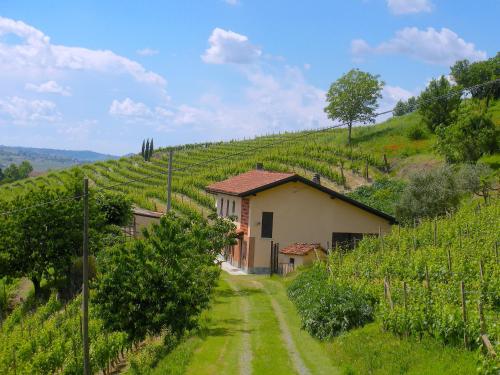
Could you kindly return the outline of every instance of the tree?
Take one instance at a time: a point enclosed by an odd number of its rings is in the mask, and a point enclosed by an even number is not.
[[[456,163],[460,162],[475,163],[483,154],[493,153],[497,150],[498,142],[498,131],[490,116],[485,113],[476,102],[468,102],[463,105],[456,111],[455,120],[452,124],[446,127],[439,127],[436,132],[438,136],[437,148],[438,152],[445,156],[448,162]]]
[[[12,163],[5,169],[4,174],[5,177],[4,177],[7,182],[12,182],[17,180],[20,178],[19,175],[19,170],[16,164]]]
[[[439,126],[448,126],[454,119],[454,112],[459,106],[461,102],[460,92],[460,88],[456,86],[452,86],[448,80],[443,75],[438,79],[433,79],[422,93],[418,99],[418,107],[424,122],[432,133]]]
[[[483,198],[486,204],[492,191],[499,190],[495,188],[496,179],[495,181],[495,173],[487,165],[481,164],[473,165],[475,164],[464,164],[458,172],[457,178],[460,186],[463,191],[472,193]]]
[[[169,213],[161,219],[160,224],[154,225],[145,231],[145,238],[108,248],[98,260],[98,273],[96,278],[94,299],[97,312],[104,322],[106,329],[126,331],[131,342],[142,340],[148,334],[156,334],[166,328],[178,336],[196,324],[196,317],[208,304],[211,293],[216,284],[220,269],[214,264],[215,256],[223,246],[234,243],[234,225],[227,220],[214,217],[215,225],[201,218],[182,218]]]
[[[150,142],[150,146],[148,155],[148,159],[149,161],[151,157],[152,157],[154,149],[153,142],[153,137]]]
[[[10,215],[0,215],[0,276],[27,277],[33,282],[36,296],[40,296],[42,280],[61,286],[60,290],[66,291],[67,284],[72,272],[74,261],[82,255],[82,242],[83,204],[81,196],[83,192],[82,185],[83,175],[77,172],[74,176],[66,181],[65,188],[40,186],[19,194],[11,201],[0,202],[0,208],[4,211],[14,211]],[[108,235],[118,236],[116,229],[111,223],[102,207],[96,203],[93,192],[91,192],[89,212],[90,223],[90,249],[93,254],[97,253]],[[121,207],[122,215],[129,215],[123,207],[123,203],[116,204],[119,199],[115,197],[110,203],[108,198],[106,208],[115,205]],[[113,219],[116,223],[120,220],[116,213]],[[40,207],[41,202],[51,202]]]
[[[148,155],[149,157],[149,139],[147,139],[145,149],[144,156],[144,160],[147,161],[149,160]]]
[[[401,100],[398,101],[394,109],[393,114],[395,116],[402,116],[409,113],[413,112],[417,107],[417,99],[414,97],[410,97],[407,101]]]
[[[141,155],[144,159],[145,156],[145,140],[143,140],[142,144]]]
[[[451,74],[456,83],[464,87],[469,87],[481,84],[495,80],[500,77],[500,51],[496,56],[487,60],[470,63],[468,59],[457,61],[451,68]],[[500,99],[500,83],[496,81],[496,83],[474,88],[470,90],[473,98],[482,99],[486,99],[488,106],[490,99]]]
[[[357,69],[353,69],[331,84],[326,96],[328,105],[324,109],[329,119],[338,120],[348,126],[348,144],[351,145],[351,136],[352,126],[354,122],[369,123],[375,122],[375,111],[378,107],[377,101],[381,96],[381,92],[385,82],[379,81],[379,76],[364,72]]]
[[[409,223],[414,219],[440,216],[445,214],[456,208],[460,200],[462,192],[458,183],[455,177],[455,172],[451,166],[446,165],[430,171],[424,171],[418,172],[410,176],[410,181],[404,189],[400,199],[396,205],[396,216],[400,221]]]
[[[0,168],[0,183],[4,178],[4,174],[1,167]]]
[[[29,161],[25,160],[19,165],[18,169],[19,175],[19,179],[21,179],[29,177],[29,175],[33,170],[33,168]]]

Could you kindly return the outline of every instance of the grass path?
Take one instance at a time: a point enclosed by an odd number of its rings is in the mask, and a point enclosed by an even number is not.
[[[202,342],[193,353],[185,374],[239,374],[243,375],[256,374],[296,374],[300,375],[317,374],[338,374],[338,370],[332,364],[326,351],[321,345],[300,329],[300,322],[292,304],[288,300],[285,289],[281,283],[266,276],[233,276],[223,273],[212,309],[208,312],[206,334]]]

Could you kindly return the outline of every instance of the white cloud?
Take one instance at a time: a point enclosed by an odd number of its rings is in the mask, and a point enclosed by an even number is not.
[[[0,115],[4,114],[13,121],[17,123],[26,123],[39,121],[54,122],[61,118],[61,114],[57,111],[56,104],[47,100],[30,100],[16,96],[5,99],[0,99]]]
[[[17,21],[0,16],[0,36],[14,34],[23,41],[18,44],[0,43],[0,69],[25,76],[30,73],[35,76],[42,74],[64,70],[83,70],[107,73],[121,73],[130,75],[139,82],[162,86],[166,85],[166,80],[160,75],[145,69],[141,64],[108,50],[95,50],[79,47],[74,47],[51,44],[50,38],[37,29],[21,21]]]
[[[160,50],[148,48],[144,48],[136,51],[137,53],[138,54],[142,56],[153,56],[158,54]]]
[[[387,5],[393,14],[399,15],[403,14],[407,14],[425,12],[431,12],[433,7],[432,3],[428,0],[387,0]]]
[[[431,27],[424,30],[420,30],[415,27],[408,27],[401,30],[397,31],[395,37],[388,41],[372,47],[365,41],[361,39],[356,39],[351,42],[351,51],[354,57],[357,61],[367,54],[400,54],[409,56],[427,63],[443,65],[451,65],[456,61],[462,59],[467,59],[474,61],[485,59],[487,57],[486,52],[476,49],[473,43],[467,42],[450,29],[443,28],[439,31]]]
[[[241,64],[248,64],[254,62],[257,58],[261,56],[262,52],[259,48],[250,43],[247,36],[236,33],[232,31],[215,28],[208,39],[210,46],[201,57],[204,62],[212,64],[224,64],[228,63]]]
[[[115,99],[112,103],[109,110],[109,114],[114,116],[134,118],[147,118],[152,116],[152,112],[148,106],[140,102],[136,102],[131,99],[127,97],[127,98],[120,102],[120,101]]]
[[[63,87],[59,85],[56,81],[51,80],[44,83],[38,85],[31,83],[27,83],[24,87],[28,90],[40,93],[50,93],[59,94],[63,96],[71,96],[71,93],[69,87]]]

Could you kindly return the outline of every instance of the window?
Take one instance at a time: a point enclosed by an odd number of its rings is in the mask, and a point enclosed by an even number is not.
[[[229,216],[229,200],[227,200],[226,205],[226,217]]]
[[[223,208],[224,200],[225,199],[221,198],[220,203],[220,216],[223,216]]]
[[[273,212],[263,212],[262,214],[261,229],[261,237],[264,238],[272,238],[273,236]]]
[[[234,216],[235,212],[235,202],[233,199],[232,204],[232,213]]]
[[[332,235],[332,244],[333,248],[340,247],[344,248],[345,249],[352,249],[356,247],[358,241],[362,239],[363,238],[363,234],[359,233],[350,233],[334,232]]]
[[[290,258],[289,261],[289,263],[290,265],[294,265],[294,258]]]

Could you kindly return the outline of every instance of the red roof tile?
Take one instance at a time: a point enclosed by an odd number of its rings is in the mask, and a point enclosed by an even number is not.
[[[305,255],[309,253],[310,251],[317,250],[322,251],[326,253],[326,251],[322,248],[320,244],[295,243],[295,244],[290,245],[282,249],[280,249],[280,253],[284,254],[293,255]]]
[[[240,174],[219,182],[212,184],[207,187],[207,191],[213,193],[220,193],[232,195],[240,195],[250,191],[264,187],[295,176],[293,173],[285,173],[273,172],[262,170],[251,170],[251,171]]]

